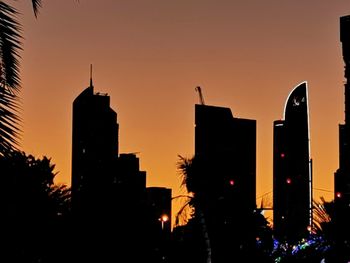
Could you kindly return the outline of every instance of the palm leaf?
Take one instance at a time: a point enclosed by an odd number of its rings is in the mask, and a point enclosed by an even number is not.
[[[18,116],[19,105],[18,103],[19,99],[18,94],[20,87],[20,75],[19,71],[20,61],[20,52],[22,49],[22,29],[20,24],[17,19],[18,13],[16,9],[0,0],[0,157],[12,150],[16,150],[18,145],[19,145],[18,140],[20,132],[19,126],[20,120]],[[32,0],[32,4],[35,17],[37,17],[40,8],[42,4],[42,0]]]
[[[19,126],[20,119],[18,115],[19,111],[19,98],[17,94],[20,87],[19,62],[20,57],[19,53],[21,50],[21,27],[17,19],[18,12],[12,7],[1,1],[0,2],[0,156],[3,156],[11,150],[17,149],[20,131]]]
[[[0,1],[0,73],[1,71],[0,80],[1,84],[10,90],[11,92],[18,91],[20,86],[19,65],[20,53],[22,43],[21,42],[21,27],[17,19],[18,12],[12,7],[3,2]]]
[[[193,192],[194,171],[194,167],[193,163],[194,157],[190,158],[187,158],[180,155],[178,155],[177,169],[182,178],[181,187],[186,187],[187,191],[189,192]]]
[[[327,210],[327,202],[323,199],[325,198],[321,198],[321,202],[320,202],[313,200],[313,222],[315,227],[318,232],[322,232],[323,231],[323,227],[327,224],[330,224],[332,220],[332,218],[328,211]]]
[[[181,195],[171,198],[174,200],[181,199],[185,199],[185,200],[178,212],[176,214],[175,218],[175,222],[174,227],[186,225],[187,224],[189,219],[192,218],[194,210],[193,203],[193,196],[187,195]]]
[[[17,113],[19,108],[18,103],[18,97],[14,94],[9,91],[3,84],[0,84],[0,156],[4,156],[4,155],[12,150],[16,150],[19,144],[18,140],[20,133],[19,125],[20,119]]]
[[[39,13],[39,10],[42,5],[42,1],[40,0],[32,0],[32,4],[34,12],[35,17],[37,17]]]

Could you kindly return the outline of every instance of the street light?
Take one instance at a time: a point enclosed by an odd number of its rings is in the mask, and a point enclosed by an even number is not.
[[[169,219],[168,215],[164,214],[157,220],[161,221],[162,231],[164,228],[164,223],[168,221]]]

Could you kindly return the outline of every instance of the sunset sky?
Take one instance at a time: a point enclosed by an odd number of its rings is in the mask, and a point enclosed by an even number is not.
[[[128,1],[110,0],[75,0],[44,1],[39,17],[35,19],[29,1],[7,1],[19,9],[24,32],[21,73],[23,89],[21,95],[22,100],[23,134],[20,145],[24,151],[39,157],[45,155],[52,158],[58,172],[56,182],[70,184],[71,165],[72,102],[79,93],[89,85],[89,67],[93,63],[93,78],[95,90],[111,96],[111,107],[118,113],[120,153],[139,152],[141,169],[147,171],[147,186],[172,187],[174,196],[184,192],[180,188],[181,181],[176,169],[177,155],[191,157],[194,152],[194,104],[200,102],[194,87],[201,85],[206,105],[230,107],[235,117],[257,119],[257,197],[272,191],[272,151],[273,121],[282,118],[285,101],[290,91],[302,81],[307,81],[309,86],[310,125],[311,131],[311,156],[313,160],[314,188],[333,191],[333,174],[338,167],[338,124],[343,122],[344,116],[343,62],[339,37],[339,17],[350,13],[350,2],[346,0],[310,0],[306,1],[278,0],[173,0],[132,0]],[[314,190],[314,198],[325,197],[330,201],[332,193]]]

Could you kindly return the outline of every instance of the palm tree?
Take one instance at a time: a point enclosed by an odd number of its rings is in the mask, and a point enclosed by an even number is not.
[[[324,235],[329,239],[333,239],[332,234],[333,236],[334,228],[334,202],[327,202],[322,196],[320,201],[313,200],[313,223],[315,230],[316,233]]]
[[[0,156],[4,155],[12,149],[17,149],[19,143],[18,139],[21,131],[19,126],[20,120],[18,115],[19,111],[19,97],[18,95],[21,85],[19,70],[20,62],[20,52],[22,49],[22,38],[21,25],[18,19],[18,11],[10,5],[0,0]],[[41,0],[31,0],[35,17],[37,16],[42,3]]]
[[[198,169],[195,157],[190,158],[186,158],[179,155],[179,159],[177,163],[177,168],[180,173],[182,177],[182,183],[181,185],[186,187],[188,193],[187,200],[184,205],[180,210],[176,217],[176,223],[178,223],[179,218],[186,209],[189,206],[192,211],[192,217],[196,218],[200,225],[202,236],[204,240],[205,244],[206,256],[206,263],[212,263],[212,252],[210,239],[208,233],[207,225],[203,209],[201,200],[201,196],[198,177],[199,177],[199,169]]]

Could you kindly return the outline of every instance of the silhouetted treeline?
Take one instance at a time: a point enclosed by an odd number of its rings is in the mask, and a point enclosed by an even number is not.
[[[23,152],[14,151],[0,158],[1,189],[0,193],[1,213],[1,235],[2,253],[0,253],[0,262],[59,262],[64,259],[66,242],[69,237],[66,227],[69,218],[70,204],[70,189],[64,185],[58,185],[54,184],[54,180],[56,173],[54,171],[55,165],[52,164],[50,159],[46,157],[36,159],[33,155],[27,155]]]

